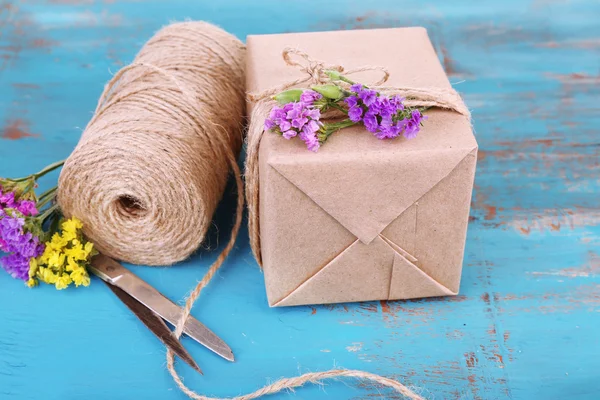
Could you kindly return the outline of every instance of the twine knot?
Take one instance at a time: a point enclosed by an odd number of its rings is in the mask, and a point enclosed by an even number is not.
[[[351,75],[359,72],[370,71],[381,71],[382,77],[372,85],[380,85],[388,81],[390,75],[386,68],[381,66],[365,66],[353,69],[347,70],[341,65],[333,64],[329,65],[322,61],[311,58],[308,54],[296,48],[287,47],[282,52],[282,57],[284,61],[288,66],[297,67],[300,71],[304,73],[304,77],[283,84],[258,93],[250,93],[247,95],[249,100],[253,102],[270,98],[270,97],[291,87],[303,84],[310,83],[314,85],[319,85],[328,83],[332,81],[331,77],[327,73],[328,71],[335,72],[346,75]],[[291,55],[299,56],[304,61],[296,61],[292,59]]]
[[[306,73],[309,77],[310,82],[314,84],[324,84],[330,80],[329,76],[324,72],[328,70],[335,71],[340,73],[344,73],[344,68],[340,65],[327,65],[322,61],[313,59],[306,53],[298,49],[288,47],[283,50],[282,57],[285,62],[288,66],[297,66],[301,71]],[[296,55],[304,59],[305,63],[303,63],[292,60],[291,56],[292,54]]]

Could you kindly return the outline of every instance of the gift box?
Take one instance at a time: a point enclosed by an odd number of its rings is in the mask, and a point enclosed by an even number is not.
[[[301,140],[288,140],[267,131],[263,135],[259,151],[259,206],[261,253],[269,306],[280,306],[414,298],[457,295],[459,288],[471,197],[477,157],[477,145],[469,119],[455,112],[429,108],[425,113],[428,117],[417,138],[410,140],[401,137],[390,140],[378,140],[362,126],[347,128],[333,134],[317,153],[309,152]],[[369,65],[383,66],[391,73],[386,87],[451,87],[424,28],[406,28],[249,36],[247,40],[247,90],[257,93],[303,77],[307,73],[285,64],[281,55],[284,48],[292,46],[329,65],[343,65],[347,70]],[[352,76],[353,80],[366,84],[378,78],[376,70]]]

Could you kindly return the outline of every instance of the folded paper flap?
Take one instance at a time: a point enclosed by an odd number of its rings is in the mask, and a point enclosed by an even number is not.
[[[248,73],[247,88],[250,92],[262,91],[304,77],[302,72],[295,68],[285,65],[280,53],[287,47],[295,47],[310,55],[313,59],[323,61],[325,65],[340,65],[348,70],[368,65],[385,67],[392,74],[385,86],[422,87],[436,87],[447,88],[451,87],[424,28],[419,27],[300,33],[269,35],[247,36],[247,69]],[[367,84],[380,79],[380,73],[371,70],[352,77]],[[384,51],[391,42],[407,57],[393,51]]]
[[[430,297],[454,295],[457,294],[428,275],[414,264],[398,253],[395,252],[394,257],[392,273],[390,280],[390,285],[388,293],[388,299],[408,299],[418,297]]]
[[[363,301],[382,299],[410,298],[413,290],[422,290],[425,297],[451,295],[456,294],[424,272],[413,263],[397,251],[398,245],[390,244],[384,237],[377,237],[371,244],[367,245],[357,241],[339,253],[340,254],[301,283],[287,295],[276,302],[274,306],[287,306],[299,304]]]
[[[366,133],[359,129],[349,129],[340,134],[347,145],[352,146],[345,152],[329,151],[325,149],[317,155],[308,152],[302,157],[287,157],[273,152],[268,161],[271,166],[308,196],[362,242],[368,244],[409,207],[449,174],[466,155],[474,150],[470,147],[457,147],[441,149],[424,149],[407,153],[402,149],[403,143],[383,143],[379,151],[359,150],[350,144],[354,138],[358,139]]]
[[[383,235],[379,235],[388,245],[409,262],[415,264],[415,267],[418,261],[416,257],[415,257],[407,251],[391,241],[391,240],[387,238]]]
[[[379,235],[383,242],[391,248],[394,254],[394,258],[392,272],[390,280],[390,287],[388,293],[388,299],[410,298],[412,297],[403,297],[398,293],[415,290],[417,294],[422,294],[423,297],[453,295],[455,293],[447,287],[425,272],[418,266],[418,260],[412,255],[382,235]]]

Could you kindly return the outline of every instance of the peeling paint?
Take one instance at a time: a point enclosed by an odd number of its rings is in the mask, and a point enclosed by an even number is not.
[[[8,140],[16,140],[28,137],[33,137],[38,136],[29,132],[29,125],[27,121],[20,119],[15,119],[7,121],[8,122],[3,129],[1,137]]]
[[[355,342],[351,345],[346,347],[346,350],[349,352],[357,352],[361,350],[363,346],[363,343],[359,342]]]
[[[40,85],[31,83],[12,83],[13,88],[18,89],[27,89],[36,90],[41,88]]]
[[[474,352],[469,352],[464,354],[465,360],[466,360],[466,364],[468,368],[473,368],[477,365],[478,361],[477,357]]]
[[[600,48],[600,38],[591,38],[589,39],[566,40],[562,41],[552,41],[544,42],[536,44],[536,47],[545,48],[558,49],[562,48],[571,49],[587,49],[592,50]]]

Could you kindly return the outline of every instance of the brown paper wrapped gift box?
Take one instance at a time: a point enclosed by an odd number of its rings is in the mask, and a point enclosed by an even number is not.
[[[333,134],[317,153],[309,152],[300,139],[286,140],[272,133],[264,133],[259,152],[260,200],[259,204],[261,249],[268,298],[270,306],[278,306],[412,298],[453,295],[458,294],[478,146],[467,118],[454,112],[432,108],[417,139],[378,140],[362,127],[349,128]],[[450,84],[423,27],[372,30],[249,36],[247,42],[248,69],[247,88],[250,92],[259,92],[302,77],[302,72],[282,62],[281,53],[285,47],[296,47],[327,64],[339,64],[348,69],[371,65],[385,66],[391,74],[386,86],[449,88]],[[375,73],[371,72],[351,77],[364,84]]]

